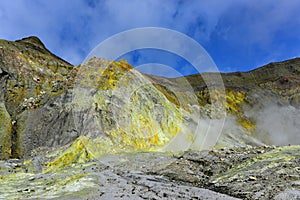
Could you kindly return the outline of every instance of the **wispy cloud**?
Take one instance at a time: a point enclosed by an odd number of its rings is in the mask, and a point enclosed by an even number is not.
[[[229,0],[225,1],[221,0],[202,1],[196,0],[185,1],[135,0],[128,1],[116,0],[61,0],[45,1],[39,0],[27,1],[17,0],[13,1],[3,0],[0,6],[0,38],[12,40],[31,35],[37,35],[42,39],[48,48],[60,56],[74,64],[79,64],[92,49],[100,42],[114,34],[133,28],[148,26],[158,26],[173,29],[184,33],[195,39],[206,48],[218,65],[221,70],[227,70],[231,67],[240,68],[240,70],[251,68],[258,64],[270,59],[278,60],[299,55],[300,49],[300,12],[298,12],[300,1],[294,0],[279,1],[281,0],[251,1]]]

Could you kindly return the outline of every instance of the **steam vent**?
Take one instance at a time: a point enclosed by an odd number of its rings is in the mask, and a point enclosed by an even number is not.
[[[221,74],[225,89],[215,84],[212,88],[206,84],[204,77],[214,78],[216,73],[199,74],[176,78],[168,78],[144,74],[137,70],[126,61],[112,61],[101,58],[93,58],[78,66],[74,66],[50,52],[38,37],[29,37],[15,41],[0,40],[0,199],[267,199],[300,199],[300,58],[269,64],[252,71]]]

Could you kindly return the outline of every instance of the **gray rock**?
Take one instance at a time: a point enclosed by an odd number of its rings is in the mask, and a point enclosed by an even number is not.
[[[286,190],[282,192],[274,197],[274,200],[300,200],[300,191],[298,190]]]
[[[17,116],[17,120],[16,129],[17,135],[15,153],[18,155],[27,157],[31,155],[31,151],[39,147],[57,147],[68,144],[76,139],[79,135],[79,130],[77,130],[75,124],[72,113],[72,108],[68,106],[72,96],[67,92],[57,96],[50,99],[42,106],[38,108],[26,110]]]

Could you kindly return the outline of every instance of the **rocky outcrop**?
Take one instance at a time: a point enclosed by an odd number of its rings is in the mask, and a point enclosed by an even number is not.
[[[73,66],[59,58],[47,50],[40,40],[35,37],[31,37],[13,42],[0,40],[0,55],[1,101],[3,102],[5,110],[7,110],[10,119],[4,114],[2,115],[1,122],[6,124],[1,127],[7,127],[5,134],[10,135],[11,142],[6,142],[2,148],[11,150],[5,150],[6,155],[1,158],[14,157],[21,157],[28,154],[34,148],[44,145],[49,138],[42,137],[49,133],[46,127],[50,124],[34,123],[41,119],[46,120],[44,115],[51,116],[51,113],[41,113],[41,108],[55,97],[65,92],[70,82],[70,74]],[[39,142],[34,141],[29,143],[26,141],[34,139],[42,138]],[[5,154],[1,152],[0,155]]]

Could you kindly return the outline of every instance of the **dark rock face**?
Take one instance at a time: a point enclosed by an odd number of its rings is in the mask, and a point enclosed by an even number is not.
[[[31,151],[39,147],[59,147],[68,144],[76,139],[80,135],[74,123],[72,108],[68,107],[67,106],[71,99],[69,99],[70,94],[67,92],[56,96],[50,99],[42,106],[38,108],[31,110],[26,110],[18,115],[16,127],[16,131],[17,135],[15,154],[20,155],[29,156],[31,153]]]
[[[15,42],[11,42],[3,40],[0,41],[0,65],[1,93],[0,97],[2,113],[7,111],[9,115],[2,114],[1,121],[6,125],[1,127],[1,135],[4,139],[9,137],[11,141],[7,141],[2,147],[6,149],[11,149],[10,151],[4,150],[7,153],[0,153],[2,158],[15,157],[22,157],[29,154],[32,149],[52,143],[44,139],[50,139],[50,137],[43,137],[50,134],[48,126],[54,125],[48,122],[61,119],[51,118],[51,116],[56,117],[63,109],[62,101],[57,103],[62,107],[58,110],[52,109],[52,112],[47,103],[51,104],[57,96],[65,92],[70,78],[70,74],[73,66],[49,52],[38,38],[34,37],[29,37]],[[49,110],[51,111],[47,113],[43,111]],[[55,126],[59,129],[61,126]],[[51,132],[53,137],[54,132]]]

